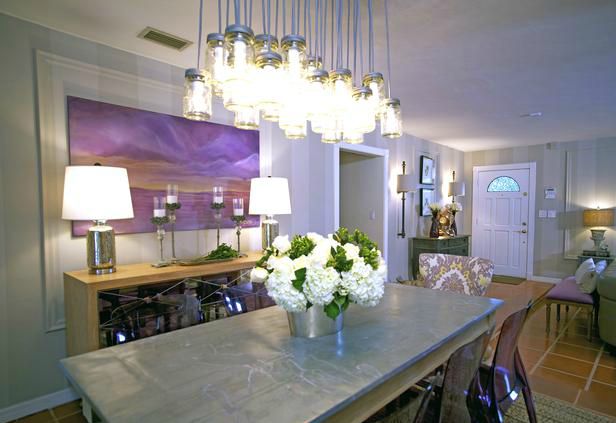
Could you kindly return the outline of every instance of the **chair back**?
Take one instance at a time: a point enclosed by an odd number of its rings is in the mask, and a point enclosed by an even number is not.
[[[524,368],[518,350],[518,341],[522,331],[527,316],[531,307],[531,302],[526,307],[514,313],[507,317],[502,326],[488,378],[487,389],[489,390],[488,395],[495,400],[490,406],[498,409],[494,411],[503,416],[511,405],[518,397],[526,384],[526,377]]]
[[[420,278],[423,282],[426,288],[461,293],[468,295],[479,296],[484,295],[488,287],[491,282],[494,271],[494,264],[489,260],[477,257],[455,256],[453,255],[426,253],[419,256],[419,268]]]

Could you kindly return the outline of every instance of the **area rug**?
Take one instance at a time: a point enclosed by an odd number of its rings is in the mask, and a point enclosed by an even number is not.
[[[505,284],[518,285],[525,281],[527,279],[523,278],[516,277],[501,275],[494,275],[492,278],[492,282],[505,283]]]
[[[535,402],[537,417],[538,422],[545,423],[612,423],[616,422],[616,418],[611,418],[591,411],[583,408],[579,408],[569,403],[544,395],[534,392],[533,395]],[[528,417],[523,398],[521,398],[513,404],[506,415],[505,423],[525,423],[529,422]]]

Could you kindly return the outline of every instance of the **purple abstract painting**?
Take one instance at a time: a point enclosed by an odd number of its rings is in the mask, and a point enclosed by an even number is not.
[[[128,172],[135,218],[115,221],[112,224],[117,234],[151,232],[156,230],[150,222],[154,196],[165,196],[167,183],[179,184],[181,209],[177,213],[176,230],[212,229],[217,227],[211,207],[213,186],[224,187],[224,203],[222,227],[229,228],[235,226],[231,219],[233,198],[243,198],[247,215],[250,186],[250,179],[259,176],[259,133],[207,122],[195,122],[180,117],[126,107],[80,98],[67,96],[70,165],[91,165],[97,162],[107,166],[125,167]],[[92,222],[73,222],[73,236],[83,236]],[[250,227],[259,226],[259,216],[247,216],[244,226]]]

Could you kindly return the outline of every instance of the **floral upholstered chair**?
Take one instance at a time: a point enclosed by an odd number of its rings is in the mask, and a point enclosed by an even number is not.
[[[494,264],[489,260],[476,257],[470,257],[441,254],[421,254],[419,257],[419,281],[424,287],[437,290],[442,290],[476,296],[481,296],[485,294],[488,286],[491,282],[494,270]]]

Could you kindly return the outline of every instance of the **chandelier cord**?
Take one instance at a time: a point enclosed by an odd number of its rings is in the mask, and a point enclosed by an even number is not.
[[[368,38],[369,44],[368,52],[369,56],[368,63],[369,68],[369,72],[374,72],[374,42],[373,38],[374,36],[373,13],[373,0],[368,0],[369,27],[369,34]]]
[[[319,25],[320,25],[319,20],[319,12],[320,0],[315,0],[315,18],[314,23],[315,41],[315,46],[314,51],[315,49],[315,55],[317,58],[320,57],[320,39],[319,34],[320,36]]]
[[[391,70],[390,47],[390,32],[389,28],[388,5],[388,0],[384,0],[385,14],[386,38],[387,61],[388,83],[388,98],[391,98]]]
[[[249,9],[249,21],[248,19],[249,25],[247,26],[252,27],[253,11],[253,0],[250,0]]]
[[[262,6],[262,23],[263,33],[266,34],[267,34],[266,17],[265,18],[266,13],[265,0],[261,0]]]
[[[353,72],[356,79],[357,77],[357,37],[358,15],[358,0],[354,0],[354,7],[353,14],[354,12],[353,23]]]
[[[279,0],[276,0],[275,7],[275,35],[277,39],[278,37],[278,29],[279,11]]]
[[[244,19],[244,24],[247,25],[248,19],[248,13],[247,6],[248,0],[244,0]]]
[[[359,28],[358,29],[359,47],[360,75],[364,76],[364,69],[363,42],[363,29],[361,15],[361,5],[358,9],[358,24]]]
[[[350,65],[349,59],[350,57],[350,29],[351,25],[350,20],[351,13],[350,15],[351,9],[351,0],[347,0],[347,26],[346,59],[346,68],[349,69]]]
[[[308,46],[309,52],[312,56],[314,53],[314,49],[312,43],[312,12],[310,0],[305,0],[305,5],[307,2],[307,6],[305,6],[305,15],[307,12],[308,16],[307,21],[305,17],[305,31],[307,32],[308,36]],[[307,26],[306,25],[307,22]]]
[[[230,0],[226,0],[226,27],[230,26],[229,25],[229,21],[230,5]]]
[[[286,33],[286,1],[284,0],[282,0],[282,34],[283,38]]]
[[[221,0],[218,0],[218,33],[221,33],[222,18],[221,13]]]
[[[235,21],[235,24],[239,24],[240,22],[240,0],[234,0]]]
[[[321,50],[322,52],[322,59],[324,63],[324,67],[326,68],[325,63],[327,59],[327,50],[326,52],[327,44],[327,4],[326,0],[321,0],[323,1],[322,6],[322,11],[323,15],[321,32],[322,34],[322,41],[321,39],[322,46]]]
[[[338,0],[337,21],[337,49],[336,66],[339,68],[343,66],[342,55],[342,51],[343,47],[342,42],[342,35],[343,31],[342,24],[342,10],[343,0]]]
[[[200,62],[201,48],[202,32],[203,12],[202,14],[203,6],[203,0],[200,0],[199,15],[199,23],[198,38],[198,42],[197,63],[197,69],[200,69]]]
[[[334,31],[335,9],[335,1],[337,0],[331,0],[331,40],[330,44],[331,48],[331,67],[334,68],[335,66],[334,55],[335,51],[334,44]]]

